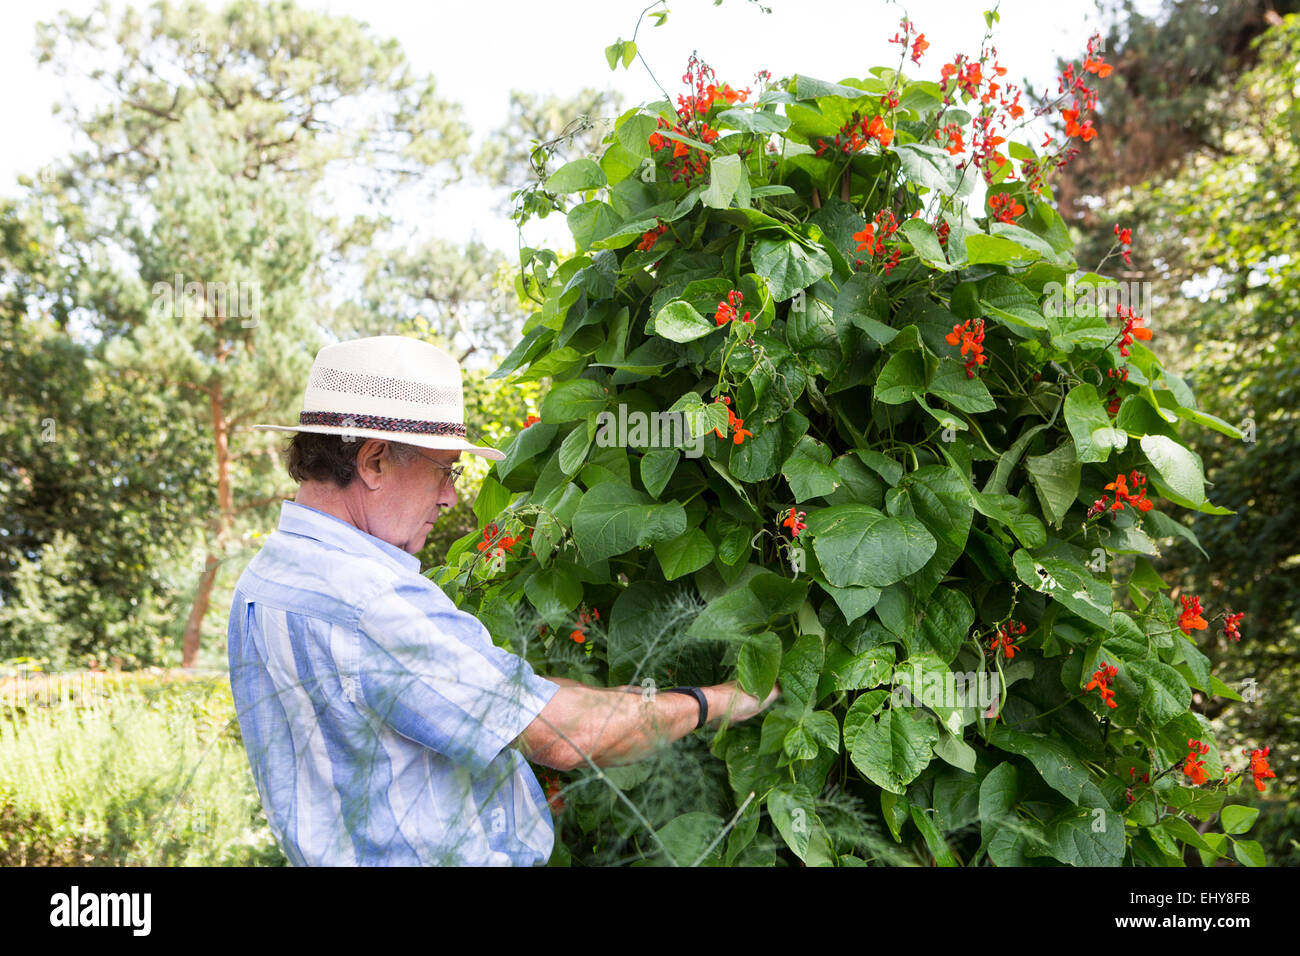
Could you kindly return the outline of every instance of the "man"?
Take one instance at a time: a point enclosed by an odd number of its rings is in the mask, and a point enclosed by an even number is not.
[[[526,759],[559,770],[633,762],[711,719],[745,720],[771,705],[778,690],[761,702],[732,683],[646,696],[537,675],[525,660],[494,645],[486,629],[419,572],[417,554],[442,512],[455,506],[459,456],[463,451],[500,461],[503,453],[466,442],[460,369],[452,356],[420,340],[385,335],[328,346],[316,355],[297,426],[257,426],[296,433],[288,452],[287,469],[301,487],[294,501],[284,501],[279,525],[239,578],[230,613],[228,636],[232,690],[245,746],[270,828],[293,865],[534,865],[547,862],[555,840],[549,806]]]

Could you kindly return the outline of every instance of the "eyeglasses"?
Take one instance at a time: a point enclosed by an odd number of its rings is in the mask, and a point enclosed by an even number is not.
[[[456,482],[464,474],[464,466],[448,466],[437,461],[422,453],[417,451],[419,456],[434,463],[436,466],[449,472],[451,482],[454,488]]]

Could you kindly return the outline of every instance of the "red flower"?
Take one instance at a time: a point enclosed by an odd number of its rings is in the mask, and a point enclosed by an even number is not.
[[[855,251],[867,250],[869,255],[874,255],[875,251],[873,233],[874,235],[874,225],[868,224],[860,231],[852,235],[854,239],[858,243]]]
[[[1132,309],[1117,304],[1117,315],[1124,317],[1126,321],[1121,333],[1121,340],[1119,346],[1119,353],[1125,357],[1129,356],[1128,346],[1136,339],[1145,341],[1151,339],[1153,335],[1152,331],[1148,329],[1137,327],[1144,319],[1136,315]]]
[[[1110,510],[1121,511],[1126,504],[1134,507],[1143,513],[1152,509],[1153,505],[1146,497],[1146,478],[1143,473],[1133,470],[1127,476],[1119,474],[1114,481],[1104,486],[1106,490],[1113,490],[1115,494],[1115,500]],[[1101,505],[1098,511],[1104,510],[1107,498],[1103,497],[1099,502],[1094,504],[1094,509]],[[1130,493],[1128,486],[1130,482],[1137,490],[1136,494]],[[1090,509],[1089,516],[1091,517],[1093,513]]]
[[[1244,612],[1233,614],[1229,609],[1223,631],[1225,636],[1235,641],[1240,641],[1241,637],[1238,627],[1238,623],[1244,616]]]
[[[1250,769],[1256,789],[1261,792],[1265,791],[1264,779],[1275,778],[1276,774],[1269,767],[1267,757],[1272,747],[1267,747],[1262,750],[1256,750],[1250,751]],[[1248,752],[1243,748],[1243,754]]]
[[[1005,223],[1014,223],[1015,218],[1025,213],[1025,208],[1013,199],[1009,194],[1004,192],[991,197],[988,201],[990,208],[994,213],[996,220]]]
[[[919,65],[921,56],[930,45],[924,38],[926,34],[920,33],[912,44],[911,61]]]
[[[1083,689],[1085,693],[1097,688],[1108,707],[1114,708],[1118,706],[1113,700],[1114,692],[1109,686],[1111,681],[1117,674],[1117,667],[1103,662],[1097,670],[1093,673],[1090,681]]]
[[[802,520],[805,516],[805,512],[797,512],[792,506],[788,515],[781,523],[784,527],[788,527],[792,529],[792,537],[797,537],[801,531],[806,528],[806,523]]]
[[[743,420],[738,418],[734,422],[735,431],[733,437],[733,443],[737,445],[741,445],[746,437],[752,437],[753,433],[748,430],[743,428]]]
[[[715,315],[717,325],[721,326],[734,319],[739,317],[741,321],[750,322],[750,312],[744,312],[743,318],[739,316],[738,308],[743,302],[743,294],[736,290],[732,290],[728,293],[726,302],[719,302]]]
[[[529,427],[533,424],[540,422],[540,418],[538,416],[530,414],[527,417],[525,428]]]
[[[1179,626],[1189,637],[1193,629],[1202,630],[1207,628],[1207,623],[1201,615],[1204,610],[1196,596],[1189,598],[1184,596],[1180,598],[1184,608],[1179,618]]]
[[[654,246],[658,238],[667,231],[667,224],[661,224],[655,228],[651,229],[644,233],[640,241],[636,247],[638,251],[648,251]]]
[[[1024,624],[1010,620],[1005,627],[1000,624],[996,629],[996,634],[991,641],[990,650],[996,653],[1000,646],[1006,659],[1012,659],[1017,651],[1022,650],[1014,644],[1013,634],[1023,635],[1027,629]]]
[[[1183,773],[1192,780],[1193,785],[1199,786],[1206,782],[1207,776],[1204,766],[1204,762],[1198,758],[1208,752],[1209,747],[1198,740],[1188,739],[1189,752],[1184,762]]]
[[[945,340],[952,346],[961,345],[961,355],[965,356],[969,352],[971,353],[965,364],[968,378],[974,378],[973,369],[986,361],[986,357],[983,353],[984,328],[982,319],[967,320],[959,325],[954,325],[953,331],[945,336]]]

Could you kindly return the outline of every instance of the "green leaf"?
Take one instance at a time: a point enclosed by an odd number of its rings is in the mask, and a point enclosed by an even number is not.
[[[1187,712],[1191,702],[1191,689],[1181,675],[1169,665],[1156,661],[1135,661],[1128,664],[1129,675],[1141,690],[1140,708],[1157,728],[1182,713]]]
[[[654,550],[666,580],[671,581],[698,570],[711,562],[715,554],[714,545],[702,529],[693,527],[677,538],[658,541],[654,544]]]
[[[1127,443],[1127,433],[1115,427],[1100,400],[1095,387],[1087,382],[1073,387],[1066,397],[1064,407],[1066,423],[1076,446],[1079,462],[1105,462],[1110,456],[1112,451],[1122,451]]]
[[[876,785],[896,794],[905,794],[907,785],[919,775],[931,761],[933,744],[939,739],[939,731],[928,717],[910,709],[900,708],[885,711],[876,721],[869,721],[854,734],[850,756],[855,766]]]
[[[729,207],[739,188],[742,177],[748,177],[740,156],[733,154],[716,158],[709,163],[710,175],[710,184],[701,194],[701,200],[705,206],[718,209],[725,209]]]
[[[1260,842],[1252,840],[1238,840],[1233,843],[1234,856],[1242,865],[1250,867],[1263,867],[1268,865],[1267,857]]]
[[[645,452],[640,459],[640,472],[642,483],[649,494],[657,499],[678,465],[681,454],[677,449],[653,449]]]
[[[648,496],[629,487],[612,483],[601,483],[586,491],[574,515],[572,524],[574,539],[585,561],[595,562],[627,551],[634,547],[681,536],[686,530],[686,515],[681,505],[675,502],[667,504],[653,504]]]
[[[1033,262],[1043,257],[1042,253],[1006,238],[975,233],[966,237],[965,246],[969,264],[1021,265]]]
[[[1117,866],[1122,863],[1126,847],[1124,819],[1109,808],[1076,807],[1067,809],[1051,820],[1046,829],[1048,844],[1052,856],[1064,863],[1077,866]]]
[[[525,583],[524,589],[529,601],[542,617],[551,621],[558,620],[578,606],[582,599],[583,589],[575,569],[557,564],[530,576]]]
[[[879,374],[875,388],[875,399],[884,403],[898,405],[923,396],[927,390],[928,374],[924,355],[920,350],[906,349],[891,356]]]
[[[1193,508],[1207,503],[1204,488],[1204,478],[1200,461],[1192,452],[1180,444],[1164,436],[1158,435],[1145,435],[1139,440],[1143,451],[1167,487],[1166,491],[1173,491],[1183,502],[1190,502]]]
[[[720,818],[708,813],[696,811],[678,816],[656,831],[655,835],[664,849],[670,865],[683,866],[705,865],[716,866],[721,864],[721,841],[713,845],[723,831],[726,824]]]
[[[717,330],[717,326],[703,318],[688,302],[679,299],[669,303],[658,312],[654,321],[655,334],[675,342],[684,343],[693,341]]]
[[[744,690],[762,700],[770,693],[776,681],[781,663],[782,649],[780,638],[770,630],[749,637],[741,647],[737,659],[737,679]]]
[[[1037,298],[1022,283],[1008,276],[993,276],[981,283],[979,292],[978,305],[979,310],[993,315],[1016,327],[1038,330],[1049,329],[1049,321],[1039,308]]]
[[[774,302],[786,301],[797,292],[831,273],[832,265],[826,253],[818,248],[808,249],[794,240],[762,238],[756,242],[750,254],[754,270],[768,281]]]
[[[1005,822],[1014,818],[1013,811],[1019,801],[1020,781],[1016,765],[1008,761],[999,764],[985,776],[979,787],[979,817],[981,821],[981,849],[987,849],[995,833],[1002,828]]]
[[[913,821],[922,835],[938,866],[945,867],[955,867],[959,864],[951,849],[943,839],[930,815],[932,811],[928,811],[912,803],[910,807],[910,814]]]
[[[890,517],[871,507],[853,504],[820,509],[807,515],[807,528],[814,536],[814,549],[819,563],[829,582],[836,587],[883,587],[901,580],[925,565],[937,548],[936,540],[919,520],[907,517]]]
[[[919,258],[926,264],[942,271],[948,271],[953,268],[947,261],[943,248],[930,225],[919,217],[905,220],[899,230],[912,245]]]
[[[1223,808],[1220,815],[1220,820],[1226,834],[1244,834],[1250,830],[1258,816],[1260,811],[1256,808],[1237,805],[1231,805]]]
[[[1013,562],[1017,575],[1023,583],[1040,592],[1048,595],[1085,619],[1109,632],[1113,629],[1111,615],[1113,604],[1109,586],[1093,577],[1081,564],[1046,555],[1039,557],[1024,549],[1018,549],[1013,556]]]
[[[806,434],[800,438],[790,456],[780,469],[787,479],[797,502],[830,494],[841,484],[840,474],[829,464],[831,453],[829,447]]]
[[[558,463],[561,471],[567,478],[575,475],[585,461],[592,442],[592,435],[585,424],[581,424],[571,430],[562,442],[558,454]]]
[[[556,171],[545,181],[544,188],[551,192],[565,194],[597,188],[605,186],[607,182],[604,172],[596,162],[588,158],[580,158],[567,163]]]
[[[1052,451],[1042,455],[1030,456],[1025,459],[1025,468],[1037,493],[1045,515],[1051,523],[1059,526],[1078,496],[1082,467],[1076,457],[1075,447],[1072,441],[1067,440]]]
[[[557,424],[579,419],[584,419],[593,413],[601,411],[605,406],[608,397],[604,388],[596,382],[589,379],[577,379],[553,385],[542,401],[541,416],[544,422]]]
[[[1000,725],[993,728],[989,735],[989,742],[1000,749],[1018,754],[1028,759],[1049,786],[1056,790],[1077,806],[1090,781],[1083,763],[1065,743],[1052,737],[1013,730]]]
[[[473,508],[480,529],[499,515],[502,510],[509,504],[514,494],[489,474],[484,477],[474,502]]]

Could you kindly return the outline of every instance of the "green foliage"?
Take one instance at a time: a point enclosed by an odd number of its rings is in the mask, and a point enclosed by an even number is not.
[[[708,684],[735,677],[752,688],[780,680],[783,699],[760,719],[679,746],[649,769],[587,770],[568,775],[561,858],[570,862],[854,864],[862,861],[1068,865],[1179,864],[1192,846],[1211,858],[1231,852],[1236,833],[1210,844],[1184,818],[1217,810],[1225,785],[1212,730],[1188,710],[1193,690],[1215,692],[1154,573],[1125,576],[1121,556],[1179,532],[1173,505],[1217,513],[1176,412],[1194,401],[1190,391],[1152,388],[1166,372],[1154,351],[1133,345],[1133,375],[1117,391],[1146,412],[1117,421],[1095,389],[1121,363],[1118,329],[1102,335],[1048,307],[1049,288],[1077,272],[1061,219],[1040,195],[1002,183],[1028,211],[1013,227],[966,205],[970,174],[930,143],[951,116],[928,82],[877,69],[833,84],[799,75],[762,88],[744,105],[715,103],[681,133],[667,100],[623,114],[599,158],[606,182],[553,207],[567,213],[578,255],[548,266],[523,341],[495,374],[516,375],[562,346],[571,349],[535,424],[514,436],[491,476],[510,496],[491,520],[506,534],[532,536],[533,552],[490,563],[467,534],[431,574],[456,602],[544,671],[607,684]],[[688,434],[594,441],[603,413],[682,411]],[[1147,474],[1158,512],[1090,507],[1122,473],[1136,493],[1135,471]],[[843,125],[880,116],[894,139],[849,152],[817,148]],[[1198,790],[1181,774],[1189,737],[1208,742],[1210,782]],[[980,319],[985,365],[951,343]],[[1088,683],[1106,665],[1116,666],[1114,709]],[[706,171],[688,180],[668,156],[680,141]],[[600,613],[575,643],[574,605]],[[879,213],[930,225],[885,233]],[[1014,659],[994,639],[1023,622]],[[883,249],[862,253],[861,233],[874,222]],[[647,156],[654,171],[609,159],[620,151]],[[726,777],[722,793],[676,786]],[[524,250],[521,269],[537,264],[537,250]],[[883,105],[892,85],[904,106]]]
[[[83,673],[43,677],[32,674],[0,679],[0,860],[3,865],[81,866],[90,865],[283,865],[284,860],[270,835],[249,773],[226,680],[167,680],[148,673],[127,676]]]

